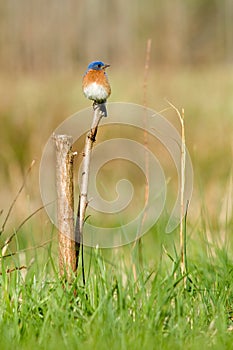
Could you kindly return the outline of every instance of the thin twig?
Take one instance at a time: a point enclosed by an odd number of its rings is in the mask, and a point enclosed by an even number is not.
[[[80,193],[79,201],[77,213],[77,217],[75,231],[75,239],[77,243],[76,262],[78,267],[79,254],[81,245],[82,261],[82,268],[83,282],[85,283],[84,267],[83,246],[83,225],[84,227],[86,209],[88,205],[88,198],[87,200],[88,192],[88,186],[90,169],[91,153],[94,142],[95,142],[99,124],[102,117],[103,117],[102,110],[103,106],[95,103],[93,106],[94,112],[93,119],[90,131],[88,132],[86,137],[83,155],[83,163],[81,176]]]
[[[0,231],[0,237],[4,231],[6,225],[10,215],[16,202],[24,187],[28,176],[31,170],[35,163],[35,160],[33,160],[30,165],[24,177],[23,182],[11,205],[10,206],[9,210],[8,210],[7,214]]]
[[[17,267],[10,269],[8,269],[4,272],[6,273],[9,274],[7,273],[12,273],[12,272],[21,270],[26,269],[27,269],[27,266],[19,266],[21,267]],[[0,275],[3,275],[2,271],[1,273],[0,271]]]
[[[169,107],[165,108],[157,112],[159,114],[160,114],[167,111],[172,109],[172,107]],[[168,102],[167,98],[166,101]]]
[[[143,105],[145,110],[144,113],[143,121],[144,133],[144,140],[145,160],[145,169],[146,179],[149,179],[149,155],[147,150],[148,146],[148,142],[147,123],[147,110],[148,106],[147,99],[148,76],[150,62],[151,48],[151,44],[152,40],[148,38],[147,43],[146,56],[144,72],[144,81],[143,92],[144,90]],[[149,188],[148,181],[146,181],[145,185],[144,200],[145,206],[147,205],[149,194]]]
[[[34,257],[33,260],[32,258],[28,266],[23,265],[21,266],[7,269],[4,273],[2,272],[0,272],[0,275],[4,275],[2,274],[6,273],[8,274],[11,273],[15,271],[19,271],[25,269],[29,270],[34,262],[35,261]]]
[[[41,248],[45,246],[49,243],[50,243],[56,239],[56,237],[52,238],[54,239],[50,239],[44,242],[43,243],[36,246],[25,248],[26,249],[22,249],[19,251],[13,252],[0,257],[0,260],[4,258],[4,259],[10,257],[11,257],[17,254],[21,254],[20,253],[32,250],[37,250],[35,249]]]
[[[2,256],[4,256],[7,248],[10,243],[12,240],[17,234],[24,224],[36,214],[41,210],[44,209],[44,206],[42,206],[36,210],[31,214],[24,220],[21,223],[17,228],[13,234],[7,239],[0,249],[2,250]]]
[[[188,213],[189,201],[187,201],[186,206],[184,220],[184,259],[185,269],[186,273],[188,273],[188,269],[187,254],[187,249],[186,251],[187,245],[187,217]]]

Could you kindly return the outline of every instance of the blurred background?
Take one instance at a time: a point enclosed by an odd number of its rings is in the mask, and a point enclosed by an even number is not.
[[[32,160],[37,160],[28,178],[24,190],[16,204],[12,218],[12,227],[41,205],[38,180],[38,171],[43,148],[48,138],[56,127],[66,118],[81,109],[90,106],[90,102],[84,98],[81,89],[82,77],[89,62],[98,59],[112,65],[108,72],[112,87],[110,102],[124,101],[142,104],[144,100],[144,71],[147,39],[152,38],[152,44],[146,94],[147,106],[166,116],[179,130],[179,124],[174,111],[169,110],[165,97],[177,107],[185,109],[186,133],[186,142],[193,161],[195,179],[193,200],[190,209],[190,220],[195,228],[197,217],[204,209],[217,232],[220,216],[224,225],[226,216],[232,220],[232,182],[233,113],[233,0],[176,0],[172,1],[146,0],[104,0],[100,1],[86,0],[45,0],[36,1],[24,0],[0,1],[0,167],[0,186],[1,192],[0,207],[5,215],[15,195]],[[31,231],[38,230],[42,242],[49,219],[41,212],[30,223]],[[43,222],[44,228],[38,227],[38,222]]]
[[[145,42],[149,36],[153,39],[152,55],[154,64],[181,65],[203,65],[232,63],[233,47],[233,30],[232,11],[233,5],[231,0],[187,0],[162,1],[148,0],[143,3],[141,1],[103,0],[101,2],[92,0],[80,1],[71,0],[58,2],[54,0],[34,2],[27,0],[18,1],[13,0],[1,3],[1,20],[0,24],[1,34],[0,40],[1,50],[1,69],[12,73],[23,72],[39,73],[43,72],[75,70],[81,65],[85,65],[94,58],[100,56],[112,63],[115,68],[119,65],[133,68],[140,67],[144,59]]]

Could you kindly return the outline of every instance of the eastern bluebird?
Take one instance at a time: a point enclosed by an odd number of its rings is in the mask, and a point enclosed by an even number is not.
[[[104,116],[107,116],[107,112],[106,110],[105,103],[107,99],[111,93],[111,89],[105,69],[111,65],[105,64],[100,61],[95,61],[90,63],[84,76],[82,86],[84,94],[87,98],[94,101],[93,106],[94,108],[96,104],[101,105],[100,108]]]

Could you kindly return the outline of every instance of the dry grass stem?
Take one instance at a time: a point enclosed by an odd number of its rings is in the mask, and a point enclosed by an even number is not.
[[[28,176],[31,170],[35,163],[35,160],[33,160],[30,165],[27,171],[22,184],[10,206],[9,210],[8,211],[5,219],[3,223],[0,232],[0,236],[3,233],[8,220],[16,202],[19,196],[23,190],[24,187]],[[2,210],[1,213],[2,215]]]
[[[11,235],[11,236],[6,239],[4,243],[1,247],[2,252],[1,253],[2,257],[5,256],[6,251],[9,245],[12,240],[18,233],[24,224],[28,221],[36,214],[43,209],[44,209],[44,206],[42,206],[36,210],[20,223],[20,224]]]
[[[183,226],[184,220],[183,222],[184,215],[187,215],[187,208],[184,208],[184,200],[185,178],[185,168],[186,152],[185,137],[184,116],[184,109],[182,108],[181,114],[180,112],[171,102],[167,101],[171,107],[175,110],[179,118],[180,123],[181,127],[181,159],[180,168],[181,172],[180,179],[180,228],[179,232],[180,244],[180,249],[181,259],[180,266],[182,275],[185,275],[187,271],[186,266],[186,245],[185,239],[184,224]],[[184,277],[184,283],[186,286],[186,277]]]
[[[151,48],[152,39],[148,39],[147,41],[146,54],[144,70],[143,93],[143,105],[145,109],[144,112],[143,118],[144,136],[144,144],[145,166],[145,174],[147,181],[149,177],[149,161],[147,149],[148,147],[147,122],[147,98],[148,76],[150,62]],[[136,238],[133,245],[132,250],[135,250],[136,245],[138,245],[139,266],[140,265],[141,267],[143,263],[142,252],[142,242],[140,237],[141,229],[145,220],[146,216],[146,210],[145,210],[142,218],[141,227],[138,231],[138,235],[139,237],[138,239]],[[145,208],[147,206],[149,194],[149,190],[148,181],[145,182],[144,191],[144,204]],[[132,266],[134,278],[135,282],[137,279],[137,271],[136,266],[134,261],[132,265]]]

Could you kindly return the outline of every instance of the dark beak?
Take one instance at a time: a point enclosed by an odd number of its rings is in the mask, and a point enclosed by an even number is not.
[[[103,67],[103,69],[105,69],[111,66],[109,64],[105,64]]]

